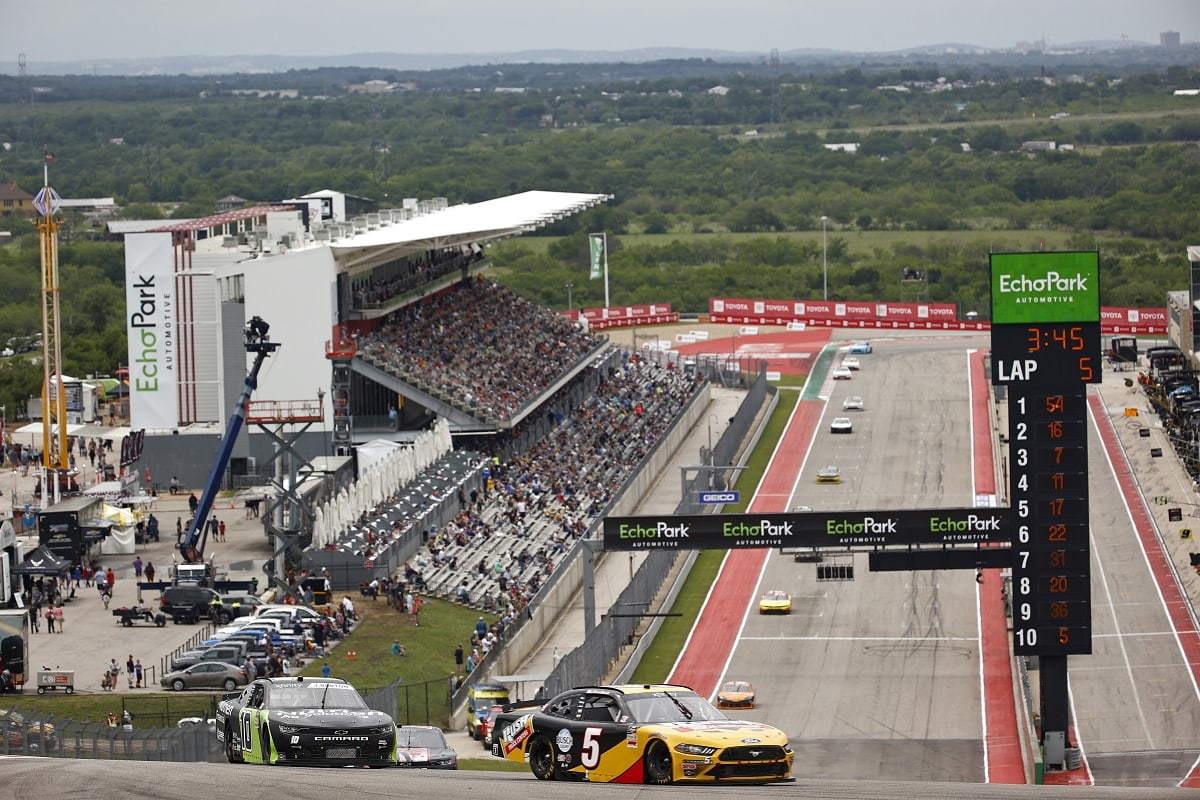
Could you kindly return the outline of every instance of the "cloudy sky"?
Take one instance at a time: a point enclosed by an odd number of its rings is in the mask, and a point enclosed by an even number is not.
[[[1044,38],[1049,44],[1123,38],[1157,44],[1160,31],[1177,30],[1185,43],[1200,40],[1200,0],[799,0],[607,0],[586,4],[571,0],[320,0],[207,0],[197,3],[174,0],[56,0],[51,4],[17,0],[0,0],[0,73],[14,74],[18,55],[24,52],[31,73],[39,62],[177,55],[337,55],[367,52],[438,53],[478,52],[505,53],[530,49],[617,50],[636,48],[681,47],[762,52],[816,47],[850,51],[884,51],[951,42],[1003,48]]]

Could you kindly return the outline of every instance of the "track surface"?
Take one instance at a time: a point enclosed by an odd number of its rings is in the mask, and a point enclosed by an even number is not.
[[[856,556],[854,582],[816,582],[814,567],[771,552],[762,561],[757,583],[749,583],[758,559],[738,551],[729,560],[672,678],[703,690],[728,677],[753,681],[761,706],[743,715],[787,730],[797,750],[796,776],[917,781],[1017,782],[1021,780],[1006,625],[996,575],[985,574],[982,586],[971,572],[868,573],[864,556]],[[1091,433],[1094,655],[1070,659],[1075,741],[1084,751],[1088,768],[1068,776],[1072,781],[1124,787],[1190,787],[1200,745],[1200,703],[1194,674],[1200,644],[1184,598],[1163,560],[1152,527],[1128,508],[1141,497],[1128,479],[1118,482],[1112,470],[1129,469],[1118,451],[1110,462],[1094,426]],[[875,353],[859,357],[863,367],[850,382],[823,382],[828,408],[814,427],[809,409],[796,415],[814,433],[811,448],[797,446],[801,434],[782,447],[751,509],[776,511],[800,504],[820,509],[973,506],[977,494],[989,494],[991,408],[972,414],[968,350],[987,348],[986,337],[877,341]],[[855,432],[847,437],[828,434],[829,418],[843,415],[841,399],[851,393],[866,397],[866,411],[853,414]],[[788,617],[763,617],[756,613],[758,594],[777,587],[793,593],[793,613]],[[816,485],[815,470],[824,462],[840,465],[844,482],[838,486]],[[778,496],[779,475],[798,475],[792,495],[781,503]],[[711,675],[719,664],[725,667],[714,683]]]

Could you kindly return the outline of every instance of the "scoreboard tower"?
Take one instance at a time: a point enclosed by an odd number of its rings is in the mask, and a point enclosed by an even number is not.
[[[1040,252],[991,255],[992,383],[1008,389],[1010,505],[1012,540],[1013,645],[1016,655],[1039,657],[1043,742],[1047,734],[1069,731],[1067,656],[1091,654],[1090,559],[1086,388],[1102,378],[1097,252]]]

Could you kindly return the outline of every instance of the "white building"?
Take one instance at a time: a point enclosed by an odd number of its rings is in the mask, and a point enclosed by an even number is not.
[[[345,218],[348,197],[325,191],[275,205],[257,206],[126,235],[127,324],[129,349],[131,427],[162,433],[192,426],[218,431],[237,404],[250,363],[241,338],[248,320],[256,315],[270,323],[270,339],[281,346],[265,363],[253,399],[286,402],[314,400],[331,385],[325,348],[335,326],[383,316],[395,307],[355,308],[355,289],[407,258],[449,253],[478,254],[487,242],[519,235],[606,201],[608,195],[531,191],[474,204],[449,205],[444,199],[405,202],[404,207]],[[423,290],[445,286],[487,265],[476,257],[468,267]]]

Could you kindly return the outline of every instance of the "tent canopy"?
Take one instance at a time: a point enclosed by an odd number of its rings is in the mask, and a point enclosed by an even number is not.
[[[12,569],[14,574],[31,575],[37,574],[44,575],[56,575],[61,573],[70,565],[67,561],[56,556],[45,546],[40,546],[23,561]]]

